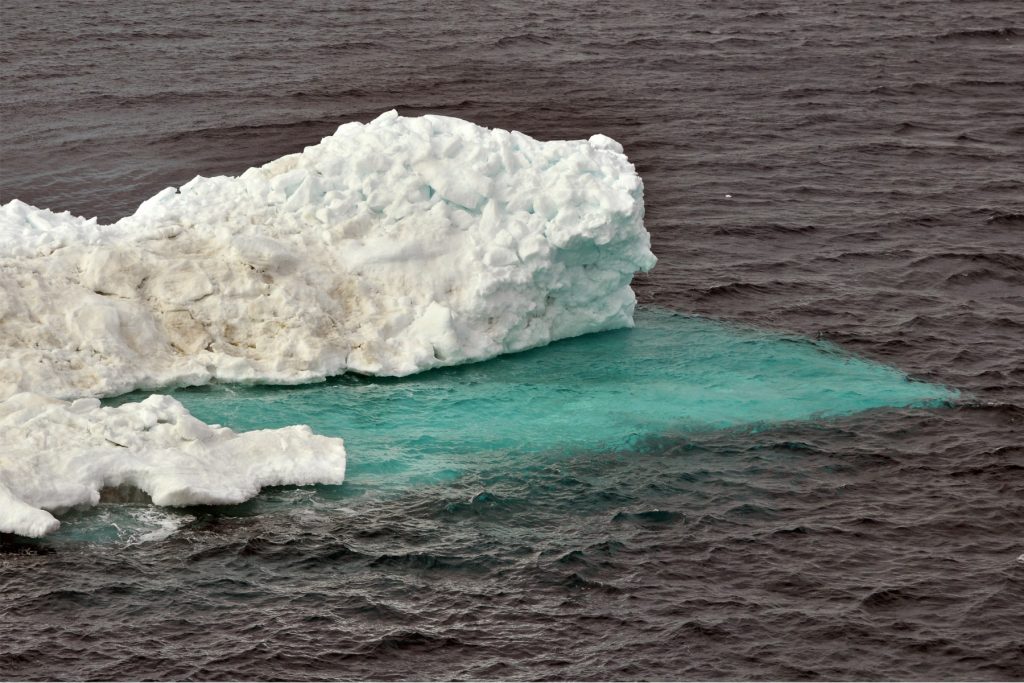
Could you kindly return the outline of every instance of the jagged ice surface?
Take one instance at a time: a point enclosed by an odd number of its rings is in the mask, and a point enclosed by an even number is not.
[[[599,135],[587,141],[539,142],[519,133],[487,129],[444,116],[403,118],[391,111],[368,124],[348,123],[317,145],[233,177],[197,178],[176,191],[170,187],[142,204],[134,215],[108,226],[11,201],[0,213],[0,398],[24,390],[64,398],[221,381],[279,383],[309,382],[351,370],[374,375],[405,375],[436,366],[479,360],[577,335],[631,325],[635,298],[629,285],[634,272],[654,266],[643,218],[642,183],[616,142]]]
[[[190,415],[175,398],[159,395],[117,407],[102,407],[95,397],[68,402],[24,392],[0,403],[0,514],[0,531],[36,537],[56,530],[60,523],[46,510],[59,511],[77,505],[96,505],[104,488],[129,485],[147,492],[156,505],[235,504],[251,498],[264,486],[285,484],[342,483],[347,456],[341,439],[314,435],[307,425],[237,433],[227,428],[207,425]]]
[[[629,286],[633,273],[655,265],[643,219],[643,185],[617,143],[599,134],[586,141],[539,142],[517,132],[487,129],[440,115],[405,119],[390,111],[368,124],[347,123],[319,144],[233,177],[197,178],[178,189],[168,188],[142,204],[134,214],[111,225],[10,201],[0,212],[0,531],[36,536],[57,528],[50,511],[97,502],[101,488],[129,483],[150,493],[157,505],[241,502],[266,484],[340,483],[344,469],[344,446],[298,427],[242,434],[203,425],[172,399],[158,396],[113,410],[90,399],[69,403],[52,399],[108,396],[140,389],[223,381],[296,384],[347,372],[399,376],[438,366],[479,360],[586,333],[631,326],[635,298]]]

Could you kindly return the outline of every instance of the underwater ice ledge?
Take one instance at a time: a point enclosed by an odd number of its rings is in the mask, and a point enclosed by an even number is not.
[[[179,188],[167,188],[142,204],[134,214],[110,225],[13,201],[0,207],[0,531],[36,536],[55,531],[59,522],[48,512],[99,502],[101,489],[131,484],[151,494],[156,504],[222,504],[244,500],[270,484],[340,483],[346,458],[339,438],[327,449],[309,432],[279,429],[257,434],[208,429],[172,400],[157,397],[115,409],[99,407],[96,397],[220,381],[297,385],[351,372],[397,377],[545,345],[553,340],[630,326],[636,300],[629,281],[655,264],[644,222],[643,185],[619,144],[601,134],[575,141],[538,141],[515,131],[493,130],[445,116],[400,117],[393,110],[366,124],[346,123],[319,143],[234,177],[196,178]]]
[[[836,417],[884,407],[938,407],[958,398],[956,390],[913,380],[894,368],[849,354],[833,344],[656,309],[638,309],[635,328],[583,336],[477,364],[438,369],[405,378],[373,378],[348,374],[321,384],[292,387],[215,385],[172,392],[199,419],[241,430],[307,424],[318,434],[344,437],[350,455],[344,488],[350,496],[369,490],[400,488],[434,483],[504,463],[511,469],[523,463],[598,450],[636,450],[651,438],[730,428],[765,429],[784,422]],[[111,403],[139,399],[129,394]]]
[[[319,486],[313,491],[281,490],[259,496],[254,508],[269,514],[294,515],[297,508],[323,507],[322,515],[365,496],[400,495],[403,489],[439,484],[478,473],[506,472],[513,476],[535,466],[589,453],[641,451],[663,439],[720,429],[764,430],[795,421],[837,418],[866,410],[905,407],[939,407],[959,398],[955,389],[911,380],[895,368],[853,356],[833,344],[656,309],[638,309],[635,328],[583,336],[485,362],[433,370],[404,378],[377,378],[349,374],[318,384],[298,386],[252,386],[217,384],[171,392],[199,419],[241,431],[307,424],[319,435],[344,437],[350,455],[343,486]],[[55,541],[118,542],[164,538],[195,512],[128,505],[104,505],[65,516]],[[146,394],[135,393],[107,400],[107,406],[138,403]]]

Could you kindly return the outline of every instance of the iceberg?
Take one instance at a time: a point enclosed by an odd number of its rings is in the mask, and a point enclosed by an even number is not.
[[[35,208],[15,200],[0,208],[0,400],[22,390],[65,399],[215,382],[301,384],[348,372],[400,377],[434,367],[476,361],[587,333],[631,326],[635,301],[630,279],[656,263],[643,222],[643,183],[617,143],[599,134],[586,141],[539,142],[519,133],[485,128],[442,116],[400,117],[392,110],[368,124],[347,123],[318,144],[233,177],[197,178],[178,189],[167,188],[142,204],[134,214],[111,225]]]
[[[0,469],[0,531],[36,536],[53,531],[58,523],[49,512],[97,502],[101,488],[128,484],[146,490],[157,505],[239,502],[269,484],[340,483],[344,470],[344,445],[297,427],[240,434],[202,424],[171,398],[158,396],[116,408],[100,406],[96,398],[143,390],[221,382],[300,384],[350,372],[399,377],[431,368],[477,361],[574,336],[632,326],[635,301],[630,279],[656,263],[644,226],[643,184],[617,142],[598,134],[588,140],[540,142],[520,133],[486,128],[443,116],[401,117],[392,110],[368,124],[346,123],[320,143],[234,177],[196,178],[179,188],[167,188],[142,204],[134,214],[109,225],[12,201],[0,208]]]

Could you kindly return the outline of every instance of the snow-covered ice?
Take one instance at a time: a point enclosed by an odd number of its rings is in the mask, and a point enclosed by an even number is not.
[[[306,383],[350,370],[374,375],[405,375],[436,366],[475,361],[577,335],[631,325],[635,298],[629,284],[634,273],[655,264],[643,222],[642,183],[616,142],[599,135],[587,141],[539,142],[519,133],[488,129],[440,115],[405,119],[390,111],[368,124],[348,123],[317,145],[233,177],[197,178],[177,190],[168,188],[142,204],[135,214],[109,226],[11,201],[0,212],[0,398],[25,390],[61,398],[114,395],[134,389],[220,382]]]
[[[74,506],[97,504],[102,489],[127,485],[146,491],[156,505],[235,504],[253,497],[263,486],[287,484],[342,483],[347,457],[342,440],[314,435],[307,426],[236,433],[227,428],[207,425],[190,415],[180,403],[169,396],[153,395],[143,401],[115,407],[102,407],[98,399],[86,398],[68,402],[23,392],[0,404],[0,531],[36,537],[54,531],[60,524],[47,510],[58,511]]]
[[[458,119],[436,116],[407,118],[390,111],[368,124],[348,123],[318,144],[233,177],[197,178],[178,189],[168,188],[142,204],[134,215],[109,225],[12,201],[0,208],[0,401],[0,529],[39,536],[57,524],[45,510],[95,502],[98,488],[128,481],[150,492],[157,504],[239,501],[267,483],[337,482],[342,446],[295,428],[242,435],[204,428],[171,399],[156,398],[116,409],[44,401],[116,395],[127,391],[222,381],[296,384],[348,372],[401,376],[437,366],[480,360],[581,334],[631,326],[635,299],[629,281],[655,263],[643,221],[643,185],[617,142],[599,134],[585,141],[540,142],[517,132],[486,129]],[[93,442],[78,434],[116,434]]]

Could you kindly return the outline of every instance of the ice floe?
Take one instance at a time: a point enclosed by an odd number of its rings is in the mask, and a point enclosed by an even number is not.
[[[51,513],[72,507],[98,504],[102,489],[129,486],[145,491],[156,505],[235,504],[251,498],[264,486],[287,484],[342,483],[345,471],[346,455],[342,439],[314,435],[307,426],[236,433],[228,428],[208,425],[191,416],[179,402],[168,396],[154,395],[142,401],[115,407],[102,407],[98,399],[88,398],[68,402],[23,392],[0,404],[0,532],[36,537],[55,531],[60,525]]]

